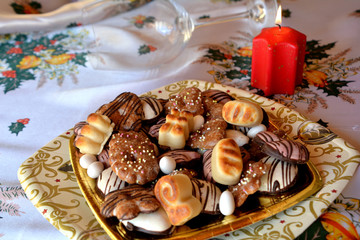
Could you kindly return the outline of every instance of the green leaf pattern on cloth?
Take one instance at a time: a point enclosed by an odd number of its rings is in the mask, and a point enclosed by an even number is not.
[[[30,34],[0,35],[0,83],[3,87],[3,92],[6,93],[14,90],[20,87],[24,82],[32,80],[38,80],[38,87],[41,87],[48,80],[56,80],[58,85],[61,86],[66,77],[70,77],[74,83],[77,83],[76,75],[78,71],[78,67],[85,67],[87,61],[86,56],[88,53],[83,45],[84,39],[86,39],[89,33],[85,29],[73,28],[66,31],[59,33],[37,37]],[[83,50],[74,50],[83,48]]]

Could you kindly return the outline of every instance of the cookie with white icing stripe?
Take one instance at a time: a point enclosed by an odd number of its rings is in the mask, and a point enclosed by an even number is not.
[[[163,157],[170,157],[174,159],[176,163],[177,168],[189,168],[193,167],[198,164],[201,158],[201,154],[198,153],[198,152],[187,150],[181,149],[179,150],[174,150],[166,152],[158,157],[158,159],[161,159]]]
[[[205,180],[207,180],[209,182],[215,182],[213,178],[212,179],[211,164],[212,152],[213,150],[211,149],[206,151],[205,151],[203,155],[203,161],[202,159],[203,167],[203,173]]]
[[[210,182],[204,180],[193,178],[191,180],[193,187],[193,195],[198,199],[199,199],[203,207],[202,213],[213,214],[211,215],[219,214],[220,212],[219,206],[219,202],[221,194],[221,190],[214,184]]]
[[[217,89],[208,89],[210,90],[203,91],[202,94],[203,97],[207,97],[212,99],[218,103],[220,103],[224,104],[229,101],[234,100],[234,98],[232,96],[225,92]]]
[[[298,164],[305,164],[309,159],[309,152],[307,148],[302,144],[299,142],[289,140],[285,139],[278,141],[266,142],[262,148],[263,152],[280,160]]]
[[[121,180],[111,168],[106,168],[100,175],[97,179],[97,183],[96,184],[98,192],[100,192],[103,197],[104,197],[109,193],[123,188],[128,185],[125,181]]]
[[[165,211],[161,206],[157,211],[149,213],[141,213],[136,217],[132,219],[128,220],[123,220],[122,222],[126,229],[130,231],[144,232],[145,233],[155,235],[167,235],[172,233],[174,229],[174,227],[170,222],[168,217]]]
[[[281,138],[274,133],[270,131],[262,131],[264,132],[259,132],[253,139],[254,142],[261,146],[263,146],[265,143],[270,142],[276,141],[280,141]]]
[[[259,189],[259,192],[270,194],[274,194],[287,191],[295,184],[298,177],[298,165],[294,164],[277,159],[269,156],[260,160],[266,165],[267,170],[266,174],[262,176],[261,181],[261,185]]]
[[[163,106],[160,101],[154,98],[150,97],[142,97],[140,98],[142,105],[144,114],[143,115],[143,121],[149,122],[156,121],[156,120],[162,112],[163,110]]]

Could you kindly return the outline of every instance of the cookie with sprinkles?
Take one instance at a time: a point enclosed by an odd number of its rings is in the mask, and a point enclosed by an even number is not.
[[[156,151],[155,146],[145,134],[141,132],[129,131],[121,131],[113,135],[109,143],[109,162],[113,170],[121,180],[123,180],[130,184],[138,184],[142,185],[148,183],[156,178],[160,170],[156,155]]]
[[[171,96],[168,101],[165,105],[165,109],[166,113],[167,114],[171,112],[171,109],[175,109],[181,111],[187,111],[193,113],[194,116],[198,115],[202,115],[204,112],[204,108],[202,103],[201,90],[195,87],[190,87],[183,90],[179,93],[179,94]]]
[[[240,207],[244,203],[248,196],[253,194],[259,190],[263,183],[261,179],[267,172],[267,165],[260,161],[258,162],[250,161],[244,164],[243,172],[240,179],[239,183],[234,185],[229,186],[229,191],[234,195],[235,203],[236,207]]]
[[[208,121],[199,129],[199,130],[192,132],[187,142],[187,145],[195,149],[197,148],[202,150],[211,149],[215,146],[217,142],[225,137],[226,133],[227,123],[222,119],[215,119]]]
[[[207,97],[204,97],[203,99],[203,103],[205,111],[205,114],[206,120],[217,119],[222,119],[222,109],[224,105],[224,104],[216,102],[217,101]]]

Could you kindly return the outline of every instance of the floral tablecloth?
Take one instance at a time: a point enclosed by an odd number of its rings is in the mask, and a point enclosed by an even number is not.
[[[1,101],[0,122],[0,164],[1,168],[0,181],[0,239],[67,239],[58,229],[61,224],[61,213],[57,213],[58,224],[51,224],[47,221],[51,218],[46,208],[39,212],[26,195],[17,177],[17,172],[22,162],[37,161],[40,170],[49,166],[42,162],[47,157],[37,153],[37,158],[29,157],[58,136],[65,138],[74,124],[83,119],[100,105],[111,100],[121,92],[128,91],[140,94],[164,85],[187,79],[197,79],[219,83],[261,94],[262,92],[251,87],[249,81],[251,76],[252,36],[247,32],[246,21],[237,21],[201,28],[195,31],[189,43],[180,56],[168,67],[151,76],[145,76],[129,72],[95,70],[89,62],[93,41],[93,25],[83,25],[80,19],[69,24],[67,28],[45,32],[25,32],[0,35],[0,97]],[[285,0],[281,2],[283,9],[283,26],[290,26],[307,35],[307,45],[302,85],[297,88],[294,95],[276,95],[269,97],[302,114],[308,118],[330,129],[356,149],[360,149],[360,46],[357,41],[360,37],[360,6],[357,0],[339,1]],[[343,177],[349,182],[343,191],[339,192],[335,189],[326,194],[338,194],[336,200],[296,239],[334,239],[342,236],[342,239],[359,239],[360,225],[360,176],[359,170],[353,169],[355,175]],[[178,0],[195,18],[208,18],[215,12],[208,9],[217,9],[219,4],[235,5],[236,0],[204,0],[198,1]],[[34,1],[19,1],[13,0],[11,6],[15,12],[29,13],[29,6],[41,11],[41,5]],[[151,54],[160,50],[161,46],[153,46],[145,41],[137,47],[139,56]],[[279,234],[275,233],[264,236],[247,234],[247,239],[291,239],[295,237],[291,234]],[[153,18],[144,13],[135,15],[129,21],[136,27],[140,27]],[[228,239],[239,239],[245,236],[241,229],[213,238]],[[340,177],[344,171],[343,165],[339,165],[334,174]],[[360,156],[355,156],[350,160],[356,163],[360,163]],[[121,14],[102,21],[115,21]],[[55,178],[58,187],[61,188],[61,178]],[[287,223],[279,219],[279,223],[285,227]],[[74,180],[74,176],[70,173],[66,176]],[[329,222],[341,222],[340,226]],[[341,152],[337,156],[341,160]]]

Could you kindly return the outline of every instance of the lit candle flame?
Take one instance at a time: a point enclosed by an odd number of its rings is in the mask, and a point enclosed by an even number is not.
[[[281,5],[279,5],[276,16],[275,24],[281,26],[282,20],[282,10]]]

